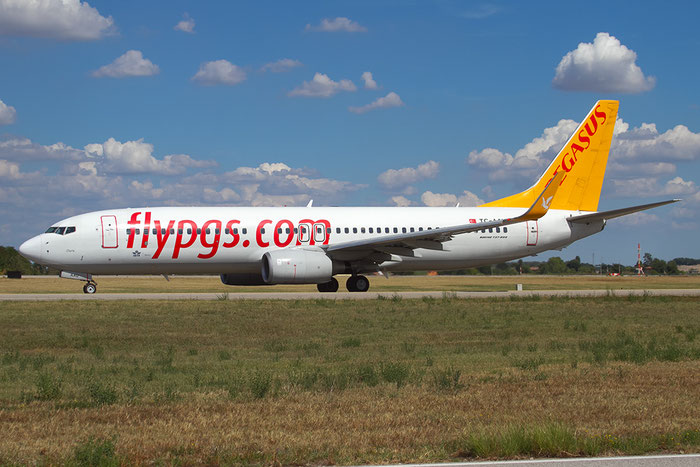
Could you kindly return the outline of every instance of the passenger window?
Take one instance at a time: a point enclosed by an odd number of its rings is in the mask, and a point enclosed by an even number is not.
[[[341,233],[341,229],[340,228],[336,228],[336,233],[339,234]]]
[[[427,230],[432,230],[432,227],[428,227]]]
[[[507,233],[508,232],[508,228],[506,227],[504,227],[503,230],[504,233]]]
[[[242,234],[247,234],[247,228],[243,228],[242,230]]]
[[[361,233],[365,233],[365,227],[362,227],[361,229]]]
[[[126,234],[129,235],[131,234],[131,229],[129,228],[126,229]],[[57,228],[54,228],[54,232],[56,229]]]
[[[173,228],[174,229],[170,229],[170,234],[173,235],[175,234],[175,229]]]
[[[368,230],[370,234],[373,233],[373,229],[371,226]]]
[[[76,231],[76,227],[72,226],[68,227],[67,226],[65,234],[68,235],[66,234],[74,233]]]
[[[196,231],[197,235],[201,234],[201,228],[197,228]]]
[[[398,228],[396,227],[394,227],[393,230],[394,233],[398,233]]]
[[[282,228],[278,228],[277,231],[278,234],[282,234],[283,230],[282,232]]]
[[[209,228],[207,230],[206,228],[206,233],[207,235],[211,233],[209,232],[211,232]]]
[[[261,234],[265,234],[265,228],[261,228],[260,230]]]
[[[326,228],[326,233],[329,234],[331,233],[331,228],[327,227],[329,228]]]
[[[500,233],[500,227],[496,227],[496,233]]]
[[[229,235],[228,234],[230,233],[229,228],[225,228],[225,234]]]
[[[414,227],[411,227],[410,230],[410,232],[414,232],[415,231]]]
[[[138,235],[140,234],[140,229],[138,228],[136,229],[135,230],[135,234]],[[62,227],[61,229],[63,229]]]
[[[419,231],[423,231],[423,228],[421,227],[418,228]]]
[[[166,231],[166,230],[165,228],[161,228],[161,234],[164,235],[165,235]]]
[[[355,233],[357,233],[357,228],[355,227],[353,227],[353,233],[357,234]]]
[[[385,229],[385,233],[390,233],[390,228],[386,227]]]
[[[491,228],[488,229],[489,233],[493,233],[493,229]]]
[[[298,232],[298,228],[296,227],[295,226],[293,230],[296,235]]]
[[[157,229],[155,228],[152,229],[152,234],[155,235],[157,234]]]
[[[349,229],[347,226],[344,230],[347,235],[349,233]]]
[[[407,231],[406,227],[403,227],[402,229],[402,233],[406,233]]]
[[[286,234],[290,234],[290,228],[286,228],[285,231]]]

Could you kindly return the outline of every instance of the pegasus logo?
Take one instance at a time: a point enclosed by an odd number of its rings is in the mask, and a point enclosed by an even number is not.
[[[547,210],[548,208],[549,210],[549,206],[553,197],[554,196],[551,196],[545,199],[543,196],[542,201],[542,207]]]

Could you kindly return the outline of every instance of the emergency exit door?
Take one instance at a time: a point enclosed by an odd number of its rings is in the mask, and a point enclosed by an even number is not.
[[[116,216],[111,215],[107,216],[101,216],[102,236],[102,248],[117,248],[118,244],[117,227]]]

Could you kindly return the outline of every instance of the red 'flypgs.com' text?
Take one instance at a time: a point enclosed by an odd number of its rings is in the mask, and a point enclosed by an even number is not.
[[[194,220],[171,220],[162,222],[158,219],[152,220],[152,213],[148,211],[144,212],[133,212],[128,223],[128,232],[127,249],[132,249],[140,236],[140,248],[146,248],[149,243],[149,237],[155,237],[157,248],[151,259],[158,259],[170,239],[174,238],[172,258],[177,259],[182,249],[190,248],[199,241],[199,246],[210,250],[197,255],[198,258],[205,259],[212,258],[220,248],[232,248],[238,246],[247,247],[251,244],[248,239],[241,240],[240,220],[233,219],[224,221],[214,219],[205,221],[200,228]],[[283,248],[292,245],[327,245],[330,239],[331,225],[328,220],[301,219],[296,224],[285,218],[275,223],[268,218],[259,222],[255,230],[255,240],[258,247],[267,248],[271,243],[278,247]],[[143,213],[143,224],[140,218]]]

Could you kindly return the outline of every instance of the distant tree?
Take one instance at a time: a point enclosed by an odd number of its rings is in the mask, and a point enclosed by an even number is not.
[[[544,263],[540,269],[541,273],[546,274],[565,274],[568,270],[565,262],[559,257],[552,257],[545,263]]]
[[[678,265],[696,265],[700,264],[700,259],[698,259],[681,257],[679,258],[674,258],[672,261]]]
[[[652,257],[651,253],[644,253],[642,261],[643,266],[646,267],[651,267],[651,264],[653,260],[653,255]]]
[[[577,256],[572,260],[566,262],[566,267],[571,270],[576,272],[580,272],[579,271],[581,264],[581,260],[579,256]]]

